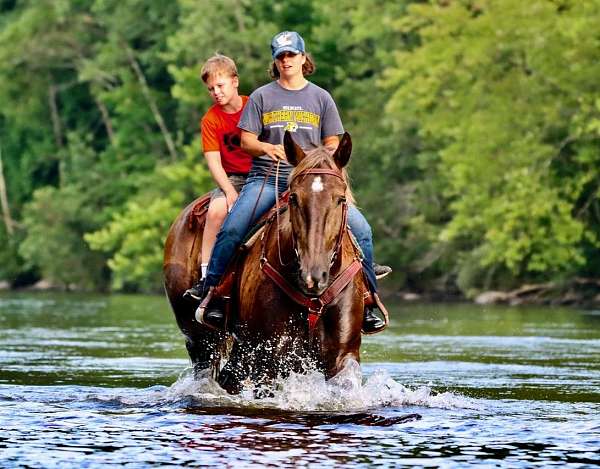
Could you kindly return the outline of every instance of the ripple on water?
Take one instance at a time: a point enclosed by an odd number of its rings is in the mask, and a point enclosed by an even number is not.
[[[542,311],[490,310],[428,306],[426,311],[398,311],[391,329],[381,335],[364,338],[362,371],[355,363],[330,382],[314,370],[277,381],[267,389],[248,388],[239,396],[228,396],[207,375],[194,382],[190,370],[181,371],[188,363],[178,330],[163,298],[98,297],[92,300],[48,295],[9,302],[0,299],[0,467],[61,467],[235,466],[260,466],[295,467],[302,465],[366,467],[380,465],[532,467],[554,465],[589,468],[596,460],[600,439],[600,405],[598,399],[600,345],[596,316],[552,309]],[[256,391],[268,397],[257,400]]]

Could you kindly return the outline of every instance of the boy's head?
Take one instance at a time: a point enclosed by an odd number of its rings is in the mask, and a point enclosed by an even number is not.
[[[216,54],[207,60],[203,66],[201,72],[201,77],[207,88],[211,97],[216,104],[225,108],[238,97],[238,90],[239,82],[237,69],[233,60],[226,56],[220,54]]]
[[[238,77],[237,69],[234,61],[230,58],[222,54],[216,53],[205,62],[201,70],[201,77],[204,83],[207,83],[209,78],[217,75],[221,75],[231,77]]]

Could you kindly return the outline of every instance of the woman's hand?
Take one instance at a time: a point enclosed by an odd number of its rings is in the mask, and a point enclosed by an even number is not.
[[[230,213],[233,206],[238,197],[238,192],[234,189],[225,192],[225,195],[227,207],[227,213]]]
[[[285,151],[283,145],[274,145],[269,143],[263,142],[262,147],[263,152],[268,156],[275,161],[281,161],[281,160],[285,161],[286,159]]]

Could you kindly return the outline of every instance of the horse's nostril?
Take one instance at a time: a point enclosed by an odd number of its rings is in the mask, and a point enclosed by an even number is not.
[[[328,272],[323,272],[320,280],[318,283],[318,287],[319,289],[323,289],[327,286],[328,280]]]

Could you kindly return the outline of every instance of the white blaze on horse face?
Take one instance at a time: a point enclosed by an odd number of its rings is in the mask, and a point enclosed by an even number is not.
[[[313,181],[311,187],[312,191],[315,193],[321,192],[325,189],[324,188],[321,177],[320,176],[316,176]]]

